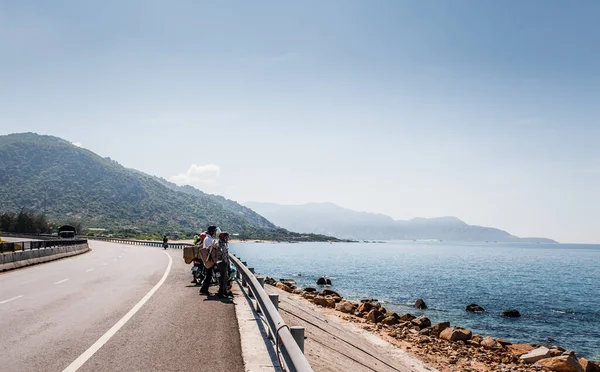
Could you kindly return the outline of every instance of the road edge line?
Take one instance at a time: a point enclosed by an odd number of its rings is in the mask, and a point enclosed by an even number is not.
[[[162,252],[170,259],[166,270],[162,277],[156,285],[128,312],[114,325],[91,346],[69,365],[62,372],[75,372],[101,348],[105,344],[127,323],[164,283],[170,272],[173,261],[171,256],[168,253]]]

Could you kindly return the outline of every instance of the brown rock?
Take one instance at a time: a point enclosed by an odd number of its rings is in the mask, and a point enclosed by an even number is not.
[[[520,359],[521,359],[529,363],[534,363],[542,359],[550,358],[551,356],[550,351],[548,348],[544,347],[540,347],[540,348],[535,349],[525,354],[521,355]]]
[[[296,294],[300,295],[304,293],[304,291],[302,289],[296,288],[297,289],[293,289],[293,293]]]
[[[281,282],[277,282],[275,286],[280,289],[285,291],[289,293],[292,293],[293,291],[293,289],[289,286],[288,285]]]
[[[419,297],[413,306],[414,308],[421,309],[426,309],[427,307],[427,306],[423,299]]]
[[[450,322],[441,322],[431,327],[431,335],[438,336],[444,330],[450,327]]]
[[[471,305],[467,305],[466,310],[468,312],[485,312],[485,309],[482,307],[476,304],[469,304]]]
[[[315,294],[311,293],[306,293],[302,295],[302,297],[308,300],[313,300],[316,296]]]
[[[584,371],[582,367],[579,363],[577,359],[572,355],[564,355],[562,356],[554,357],[543,359],[535,363],[536,366],[538,366],[549,369],[549,370],[559,372],[582,372]]]
[[[584,372],[600,372],[600,365],[593,362],[591,362],[584,358],[580,358],[578,362],[581,366]]]
[[[448,328],[441,332],[439,338],[445,339],[449,341],[466,341],[472,338],[472,333],[470,330],[458,327]]]
[[[520,356],[529,352],[535,349],[536,348],[528,344],[512,344],[507,346],[506,345],[506,349],[513,355],[517,357],[521,357]]]
[[[367,321],[369,321],[373,323],[377,323],[382,320],[383,315],[380,311],[376,309],[372,309],[367,315],[366,317]]]
[[[324,289],[322,292],[323,295],[329,295],[334,296],[341,297],[338,293],[332,290],[328,289]]]
[[[411,320],[416,319],[416,317],[409,313],[407,313],[400,316],[400,320],[405,321],[413,321]]]
[[[336,310],[340,311],[344,313],[351,313],[354,311],[355,307],[355,305],[350,302],[346,301],[342,301],[344,302],[339,302],[336,306]]]
[[[342,301],[343,299],[342,297],[338,296],[334,296],[332,297],[335,302],[338,303]]]
[[[476,334],[472,336],[472,340],[478,343],[479,345],[483,339],[482,335]]]
[[[486,348],[491,349],[501,349],[502,347],[503,346],[499,343],[493,338],[488,336],[488,337],[483,338],[483,339],[480,343],[480,345]]]
[[[427,328],[431,326],[431,322],[430,319],[425,316],[421,316],[417,318],[410,321],[421,329]]]
[[[398,324],[399,322],[398,318],[397,318],[393,316],[386,316],[388,317],[384,317],[384,319],[380,322],[383,324],[391,326],[394,325]]]
[[[498,338],[498,339],[495,340],[502,346],[505,347],[509,345],[512,345],[512,342]]]
[[[362,313],[368,312],[372,310],[374,306],[373,305],[372,303],[368,302],[364,302],[358,307],[358,311]]]
[[[400,319],[400,317],[397,313],[393,312],[388,312],[384,314],[386,318],[387,317],[391,317],[389,316],[396,318],[396,319]]]
[[[324,307],[335,308],[335,301],[331,298],[327,298],[320,296],[318,296],[313,299],[313,303]]]
[[[318,291],[314,288],[312,287],[308,287],[303,289],[305,290],[303,291],[311,293],[311,292],[315,292]]]

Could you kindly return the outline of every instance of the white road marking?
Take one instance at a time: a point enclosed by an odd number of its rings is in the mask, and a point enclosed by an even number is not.
[[[162,252],[168,257],[169,261],[167,268],[161,279],[159,281],[137,304],[91,346],[67,367],[62,372],[75,372],[101,348],[105,344],[127,323],[164,283],[170,272],[173,260],[170,255],[165,252]]]
[[[19,296],[14,297],[6,300],[0,301],[0,304],[4,304],[10,302],[19,298],[23,297],[23,295],[19,295]]]
[[[91,269],[86,270],[86,272],[90,272],[94,270],[94,268],[89,268]]]
[[[66,279],[64,279],[54,283],[55,284],[60,284],[69,280],[68,278]]]

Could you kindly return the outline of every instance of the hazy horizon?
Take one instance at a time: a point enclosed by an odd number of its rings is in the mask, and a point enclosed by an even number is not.
[[[547,237],[562,242],[599,243],[600,235],[595,223],[600,217],[600,124],[600,56],[597,26],[600,3],[588,1],[567,4],[561,1],[449,2],[344,1],[287,3],[273,1],[200,3],[186,0],[175,4],[138,1],[122,2],[110,1],[94,4],[63,1],[0,3],[0,45],[4,52],[0,64],[0,133],[33,132],[58,136],[132,168],[241,202],[253,201],[292,204],[327,201],[349,209],[383,214],[402,220],[418,217],[456,216],[469,224],[499,228],[517,236]]]

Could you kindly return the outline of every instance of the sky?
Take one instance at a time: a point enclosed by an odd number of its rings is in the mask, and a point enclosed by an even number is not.
[[[519,236],[542,236],[565,242],[600,242],[600,25],[600,2],[594,1],[368,1],[141,1],[7,1],[0,1],[0,133],[33,132],[61,137],[129,167],[241,202],[255,201],[291,204],[328,201],[351,209],[387,214],[397,219],[456,215],[467,223],[500,228]]]

